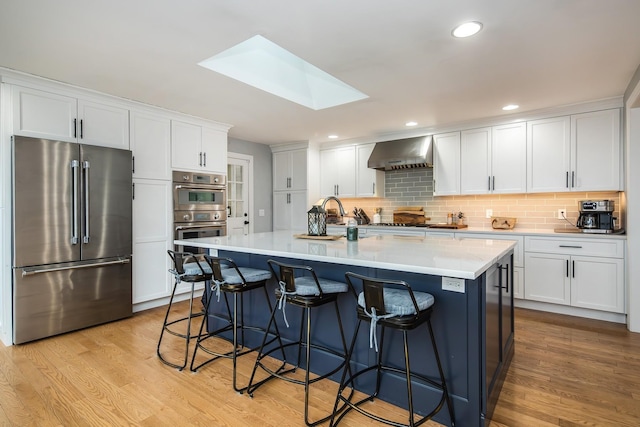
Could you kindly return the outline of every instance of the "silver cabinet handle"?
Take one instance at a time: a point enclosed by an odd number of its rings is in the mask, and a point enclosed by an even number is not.
[[[376,182],[372,183],[372,191],[374,195],[375,193],[375,183]]]
[[[571,174],[571,187],[574,188],[575,186],[575,171],[572,171]]]
[[[204,152],[203,155],[203,166],[207,167],[206,166],[206,152]]]
[[[71,243],[74,245],[78,243],[78,168],[79,164],[78,160],[72,160],[70,165],[71,169],[72,179],[72,203],[71,222],[72,226]]]
[[[491,189],[491,178],[489,175],[488,180],[488,191],[492,190]]]
[[[567,171],[565,175],[565,184],[566,188],[569,188],[569,172]]]
[[[495,176],[492,176],[492,190],[495,191]]]
[[[199,152],[199,166],[202,166],[202,152]]]
[[[84,203],[85,213],[84,218],[85,226],[84,230],[83,243],[88,244],[90,240],[90,222],[89,218],[90,212],[90,201],[89,197],[90,193],[89,183],[90,185],[89,174],[90,165],[89,161],[84,161],[83,164],[84,193]]]
[[[582,247],[583,246],[575,245],[559,245],[559,247],[564,248],[574,248],[581,249]]]

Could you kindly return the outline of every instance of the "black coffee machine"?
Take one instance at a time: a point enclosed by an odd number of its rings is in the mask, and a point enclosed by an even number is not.
[[[576,226],[586,233],[611,233],[614,231],[616,218],[612,216],[615,209],[615,204],[613,200],[600,200],[596,201],[592,200],[588,200],[584,201],[578,201],[580,214]]]

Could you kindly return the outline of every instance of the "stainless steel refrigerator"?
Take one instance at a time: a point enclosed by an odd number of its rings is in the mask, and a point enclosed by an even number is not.
[[[13,142],[13,340],[18,344],[127,317],[132,315],[131,266],[132,240],[132,166],[131,151],[57,141],[15,136]]]

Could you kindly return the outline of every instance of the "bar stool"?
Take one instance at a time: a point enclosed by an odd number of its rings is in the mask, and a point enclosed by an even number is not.
[[[334,414],[329,426],[336,426],[351,409],[380,422],[396,426],[418,426],[432,418],[447,404],[452,427],[455,425],[453,409],[436,345],[430,318],[435,300],[432,295],[424,292],[414,292],[408,283],[398,280],[386,280],[368,277],[349,272],[345,276],[350,289],[357,300],[357,324],[348,354],[348,361],[351,362],[357,337],[362,321],[370,323],[369,339],[371,348],[375,347],[377,354],[377,363],[350,374],[344,370],[334,407]],[[381,384],[381,375],[383,371],[401,374],[406,377],[408,405],[408,423],[404,424],[378,416],[360,406],[367,401],[372,401],[379,395]],[[439,382],[410,371],[408,331],[415,328],[426,323],[439,374]],[[415,381],[426,384],[441,391],[442,395],[436,407],[429,413],[416,421],[414,410],[412,384]],[[404,347],[404,369],[383,364],[384,334],[386,328],[402,330]],[[353,388],[355,379],[369,372],[375,372],[375,392],[368,396],[354,403],[341,394],[347,384]],[[380,348],[378,348],[376,333],[377,325],[381,326]],[[339,402],[348,406],[336,419]],[[363,291],[356,295],[354,282],[362,284]]]
[[[347,345],[342,325],[337,299],[339,294],[347,292],[348,288],[346,283],[320,278],[311,267],[300,265],[290,265],[268,259],[268,264],[279,285],[275,292],[278,303],[273,307],[267,330],[275,323],[275,315],[278,310],[282,311],[285,324],[289,326],[286,316],[285,306],[290,305],[302,308],[303,312],[300,322],[300,334],[298,340],[284,344],[280,341],[279,346],[267,349],[266,334],[258,352],[258,356],[251,375],[247,392],[252,397],[255,390],[268,381],[274,378],[279,378],[296,384],[303,385],[305,389],[305,424],[310,427],[326,421],[331,418],[332,414],[313,422],[309,421],[309,391],[310,385],[331,376],[346,366]],[[342,344],[342,352],[328,347],[311,342],[312,333],[311,314],[311,309],[331,303],[334,305]],[[331,355],[338,356],[340,362],[334,369],[310,380],[311,352],[312,348]],[[294,372],[300,367],[302,348],[305,348],[305,365],[306,370],[304,380],[300,380],[287,375]],[[278,368],[272,368],[265,363],[264,359],[278,350],[282,357],[282,362]],[[297,359],[292,368],[286,369],[287,361],[285,351],[289,347],[297,347]],[[259,367],[268,373],[267,377],[254,383],[256,372]]]
[[[212,272],[210,266],[203,258],[202,254],[197,255],[187,252],[179,252],[168,250],[167,252],[173,262],[174,268],[168,271],[174,275],[175,279],[174,285],[158,342],[157,349],[157,354],[162,362],[179,370],[183,370],[187,364],[190,340],[195,337],[191,335],[191,323],[192,319],[204,315],[204,310],[193,313],[193,302],[196,283],[210,280],[212,276]],[[161,346],[165,332],[181,338],[185,340],[185,354],[183,363],[181,365],[167,361],[161,352]],[[170,312],[173,306],[173,302],[178,285],[183,281],[191,284],[189,308],[189,313],[185,316],[169,321]],[[186,333],[180,332],[172,328],[172,325],[186,323]]]
[[[242,393],[246,388],[237,388],[237,358],[258,349],[258,345],[251,347],[245,346],[245,331],[261,332],[268,335],[268,328],[246,325],[244,321],[244,294],[257,289],[263,290],[268,309],[267,313],[271,313],[272,307],[266,287],[266,283],[272,276],[271,271],[244,267],[238,267],[232,259],[205,255],[205,260],[209,263],[212,273],[209,298],[205,310],[207,314],[203,318],[191,363],[190,369],[194,372],[200,368],[218,359],[223,358],[231,359],[233,368],[233,387],[236,392]],[[222,335],[227,332],[232,332],[232,350],[225,352],[219,350],[220,346],[213,342],[212,337],[229,341],[228,337]],[[204,327],[211,316],[226,323],[223,327],[203,334]],[[219,302],[221,292],[224,296],[224,305],[226,309],[226,315],[210,313],[210,308],[215,301]],[[212,357],[194,367],[198,349],[212,356]],[[275,332],[267,345],[281,338],[276,324]],[[233,309],[230,308],[228,298],[231,294],[233,298]],[[260,343],[260,337],[256,337],[256,341]]]

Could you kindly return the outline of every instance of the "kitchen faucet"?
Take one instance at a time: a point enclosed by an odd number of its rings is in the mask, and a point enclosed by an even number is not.
[[[346,216],[347,214],[343,207],[342,203],[341,202],[337,197],[333,196],[330,196],[320,200],[321,204],[320,206],[323,210],[324,209],[326,204],[329,200],[335,200],[337,203],[339,207],[339,211],[341,216]]]

